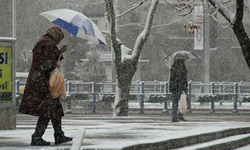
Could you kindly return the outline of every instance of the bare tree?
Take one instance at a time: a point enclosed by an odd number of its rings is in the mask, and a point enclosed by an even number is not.
[[[244,0],[237,0],[235,1],[236,5],[235,4],[236,10],[235,8],[235,13],[231,12],[218,0],[208,0],[208,2],[209,2],[216,8],[217,12],[220,12],[229,23],[233,30],[237,38],[242,50],[242,52],[244,56],[249,69],[250,69],[250,40],[248,35],[245,30],[243,22],[244,8]]]
[[[244,8],[245,7],[244,2],[250,2],[250,0],[236,0],[235,3],[235,12],[231,12],[225,5],[227,3],[232,3],[231,0],[224,1],[222,2],[219,0],[206,0],[217,10],[211,14],[210,15],[214,20],[218,22],[218,21],[214,16],[215,14],[219,12],[229,23],[227,27],[231,26],[237,38],[242,50],[242,52],[244,56],[249,69],[250,69],[250,40],[248,35],[246,31],[245,30],[243,22]],[[179,11],[181,11],[185,8],[187,8],[191,10],[189,12],[194,8],[189,5],[195,1],[193,0],[181,0],[177,3],[174,4],[176,5],[172,5]],[[189,14],[189,13],[184,14],[186,15]],[[248,7],[250,7],[250,6],[249,6],[245,5]],[[167,0],[163,0],[166,1],[167,3]]]
[[[131,57],[126,57],[122,62],[121,55],[121,49],[122,43],[117,39],[116,34],[115,28],[116,28],[114,7],[113,4],[113,0],[105,0],[107,8],[107,10],[111,26],[111,36],[112,46],[114,50],[115,56],[115,63],[117,75],[117,82],[115,99],[113,115],[116,116],[127,116],[128,114],[128,102],[130,87],[132,80],[133,77],[136,71],[136,68],[140,55],[143,46],[149,37],[153,21],[157,6],[158,6],[159,0],[152,0],[151,6],[149,10],[145,26],[143,31],[138,36],[133,49],[132,51],[132,55],[129,56]]]

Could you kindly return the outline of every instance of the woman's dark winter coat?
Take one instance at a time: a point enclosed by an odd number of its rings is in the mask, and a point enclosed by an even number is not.
[[[187,93],[188,90],[187,85],[188,85],[187,80],[187,70],[185,66],[185,62],[184,61],[186,60],[175,60],[173,65],[172,66],[170,70],[170,86],[169,88],[170,92],[175,93],[181,93],[183,91]]]
[[[19,111],[21,113],[38,116],[42,116],[50,118],[54,118],[65,115],[63,113],[62,106],[58,98],[55,99],[51,97],[49,86],[49,80],[51,72],[56,68],[56,63],[60,55],[60,51],[59,50],[54,43],[50,38],[45,37],[45,39],[49,39],[38,43],[33,50],[33,57],[31,66],[27,80]]]

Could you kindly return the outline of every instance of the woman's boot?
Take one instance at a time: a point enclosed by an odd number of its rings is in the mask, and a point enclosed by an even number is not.
[[[67,142],[74,140],[72,138],[68,137],[65,136],[63,130],[62,132],[61,123],[61,117],[57,118],[51,119],[54,130],[54,134],[55,142],[56,145]]]
[[[43,117],[39,117],[37,123],[35,131],[33,135],[32,136],[31,141],[31,145],[34,146],[45,146],[50,145],[50,142],[48,142],[42,139],[43,134],[44,134],[50,119],[48,118]]]

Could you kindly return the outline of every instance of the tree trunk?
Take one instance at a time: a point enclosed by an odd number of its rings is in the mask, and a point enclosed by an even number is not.
[[[214,7],[218,7],[219,8],[219,12],[223,15],[225,19],[229,21],[231,24],[231,26],[237,38],[242,50],[242,52],[244,56],[249,69],[250,69],[250,40],[244,28],[243,21],[242,23],[244,12],[244,1],[242,0],[236,0],[236,11],[235,13],[231,13],[224,5],[217,0],[208,0]]]
[[[115,15],[113,5],[113,1],[111,0],[105,0],[107,13],[110,19],[111,29],[111,38],[112,44],[115,54],[115,61],[117,77],[117,82],[115,99],[113,111],[113,116],[128,116],[128,107],[129,93],[132,80],[134,74],[135,74],[137,65],[141,50],[147,39],[150,34],[151,29],[153,22],[154,17],[159,1],[160,0],[152,0],[152,2],[147,18],[145,27],[141,34],[138,37],[135,45],[130,59],[127,59],[122,62],[121,59],[121,47],[122,43],[121,43],[117,40],[116,36],[115,25],[116,27],[115,19]]]
[[[128,103],[129,97],[130,87],[132,80],[134,74],[136,70],[136,67],[137,63],[132,63],[131,64],[132,60],[125,60],[123,64],[119,61],[115,61],[117,73],[117,80],[118,80],[116,88],[116,92],[115,101],[117,104],[115,102],[114,106],[114,116],[128,116],[128,108],[129,110]],[[121,100],[118,100],[119,99]]]
[[[233,25],[233,29],[236,36],[238,40],[242,50],[242,52],[244,56],[249,69],[250,69],[250,41],[248,36],[245,30],[242,22],[237,22],[237,23]]]

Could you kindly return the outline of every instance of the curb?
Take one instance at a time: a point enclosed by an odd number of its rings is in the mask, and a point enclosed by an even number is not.
[[[125,147],[120,150],[155,150],[155,149],[159,150],[163,150],[179,148],[187,146],[190,146],[195,144],[202,143],[210,141],[227,137],[235,135],[250,133],[250,127],[247,127],[243,128],[229,129],[217,132],[208,133],[197,135],[191,136],[175,139],[168,140],[166,141],[162,141],[154,143],[144,143],[126,147]],[[225,149],[228,149],[241,147],[246,145],[249,144],[250,138],[250,137],[248,137],[238,141],[228,142],[230,143],[225,143],[209,147],[205,148],[208,149],[214,149],[218,150],[222,148],[223,150],[225,145]],[[241,143],[236,143],[239,142]]]

